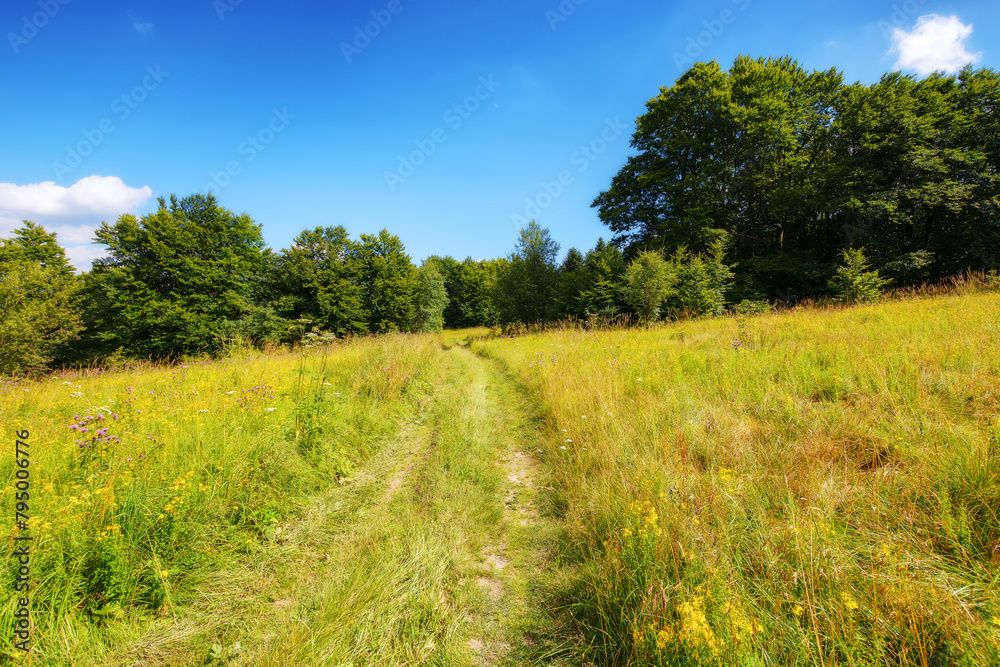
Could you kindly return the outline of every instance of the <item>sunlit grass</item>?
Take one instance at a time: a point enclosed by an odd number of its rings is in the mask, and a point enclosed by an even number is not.
[[[121,637],[153,641],[143,629],[155,617],[178,618],[178,610],[205,604],[207,590],[225,590],[234,597],[217,608],[238,609],[241,586],[252,586],[246,571],[280,549],[308,496],[350,475],[395,428],[406,395],[441,348],[432,337],[398,336],[357,340],[348,345],[296,353],[263,354],[247,352],[226,360],[192,362],[170,367],[143,365],[115,373],[94,371],[57,374],[39,381],[8,382],[0,386],[0,429],[7,441],[0,452],[0,464],[5,480],[0,509],[13,537],[14,431],[30,431],[31,496],[33,651],[37,664],[67,664],[85,654],[93,659],[122,650]],[[0,611],[0,624],[11,629],[17,600],[6,595]],[[17,564],[8,558],[0,586],[11,592]],[[211,638],[213,626],[233,620],[218,614],[206,626],[187,629]],[[9,631],[0,640],[3,652],[17,658]]]
[[[582,566],[571,609],[594,643],[595,658],[639,665],[998,665],[1000,621],[1000,295],[987,293],[926,298],[844,310],[802,310],[758,317],[695,321],[631,331],[561,331],[506,340],[478,340],[476,350],[509,366],[548,415],[549,439],[543,455],[553,472],[558,508],[567,517],[567,550]]]

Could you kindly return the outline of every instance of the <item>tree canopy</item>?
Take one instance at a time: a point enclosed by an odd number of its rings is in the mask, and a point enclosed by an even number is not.
[[[920,81],[894,72],[873,85],[845,84],[838,70],[808,72],[791,58],[757,59],[740,56],[726,72],[715,62],[697,64],[646,104],[647,112],[638,118],[632,145],[636,152],[593,203],[602,221],[616,234],[612,241],[630,255],[644,248],[708,250],[718,229],[732,235],[732,257],[737,263],[737,292],[748,297],[802,296],[824,291],[844,248],[864,244],[874,265],[898,284],[940,279],[966,269],[993,269],[1000,240],[1000,78],[993,70],[967,68],[955,77],[936,74]]]
[[[248,215],[237,215],[221,207],[212,195],[193,195],[182,200],[172,196],[169,207],[162,197],[155,213],[139,218],[127,213],[111,225],[103,222],[94,239],[108,247],[107,256],[96,260],[87,281],[93,319],[91,326],[98,341],[122,347],[139,356],[168,357],[196,351],[210,351],[218,346],[224,322],[241,319],[252,310],[254,294],[266,276],[267,263],[260,227]]]
[[[25,221],[22,227],[14,230],[12,239],[0,240],[0,363],[0,375],[36,371],[46,367],[68,343],[76,339],[83,325],[78,281],[54,235],[33,222]]]

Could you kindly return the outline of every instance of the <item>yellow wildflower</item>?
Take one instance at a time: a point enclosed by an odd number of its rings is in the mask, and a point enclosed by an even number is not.
[[[804,613],[804,609],[802,605],[800,604],[796,604],[793,609],[792,611],[795,616],[799,617]]]
[[[841,599],[846,609],[850,611],[856,610],[859,606],[851,594],[845,591],[841,593]]]

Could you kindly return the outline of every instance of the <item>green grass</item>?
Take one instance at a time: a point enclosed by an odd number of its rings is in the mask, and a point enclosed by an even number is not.
[[[32,665],[700,665],[919,666],[1000,664],[1000,295],[959,290],[873,306],[691,321],[639,330],[591,331],[571,329],[498,340],[482,330],[365,339],[303,353],[233,351],[233,358],[166,367],[141,364],[115,373],[94,371],[0,384],[0,430],[31,431]],[[13,436],[0,454],[6,483],[0,513],[13,518]],[[0,636],[1,661],[20,662],[10,632]],[[0,597],[0,623],[11,628],[16,598]],[[0,590],[13,590],[14,562],[7,558]]]
[[[149,654],[149,663],[198,664],[212,647],[256,624],[242,617],[295,576],[286,570],[289,561],[304,555],[284,553],[288,537],[316,494],[352,475],[393,433],[423,381],[421,369],[431,366],[441,350],[431,338],[391,337],[302,354],[247,354],[216,362],[193,362],[172,367],[141,366],[124,373],[63,373],[37,382],[6,383],[0,391],[0,427],[10,440],[0,453],[6,484],[0,504],[2,515],[13,520],[14,431],[30,431],[33,646],[34,664],[65,665],[75,661],[120,663],[129,655]],[[11,628],[16,599],[3,596],[0,624]],[[6,559],[0,589],[13,591],[14,562]],[[17,659],[10,633],[2,633],[0,651]],[[69,428],[86,424],[87,433]]]
[[[548,412],[548,440],[543,452],[567,526],[566,549],[574,554],[581,571],[569,606],[594,645],[590,656],[601,663],[656,665],[981,665],[1000,661],[1000,347],[997,343],[1000,295],[987,293],[920,299],[846,310],[805,310],[758,317],[695,321],[643,330],[599,332],[571,330],[507,340],[478,340],[476,351],[507,366]]]

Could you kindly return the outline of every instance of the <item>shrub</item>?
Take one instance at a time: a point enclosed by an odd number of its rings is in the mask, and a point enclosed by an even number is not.
[[[881,296],[882,290],[890,281],[881,278],[877,271],[868,271],[869,263],[861,248],[844,249],[842,257],[843,263],[829,283],[829,287],[834,293],[837,300],[846,304],[869,303],[878,301]]]

